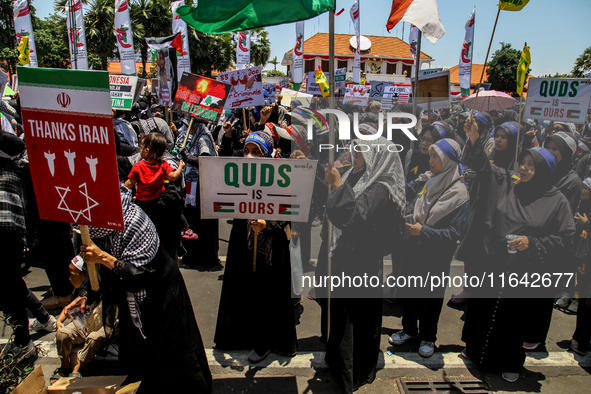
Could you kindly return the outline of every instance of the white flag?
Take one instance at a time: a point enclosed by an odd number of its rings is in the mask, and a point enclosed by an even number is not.
[[[122,74],[136,76],[135,52],[133,44],[132,30],[130,20],[128,0],[115,0],[115,18],[114,22],[121,66]]]
[[[15,0],[13,4],[14,16],[14,22],[17,39],[17,46],[19,45],[22,37],[24,36],[28,36],[28,43],[30,55],[30,61],[29,65],[32,67],[38,67],[34,37],[30,14],[29,4],[27,0]]]
[[[458,71],[460,83],[461,93],[462,96],[469,96],[470,94],[473,49],[475,14],[475,10],[474,8],[465,27],[466,33],[459,61],[459,66]]]
[[[185,4],[184,0],[180,0],[178,1],[174,1],[171,3],[172,13],[173,17],[172,24],[173,35],[179,32],[181,33],[182,41],[182,56],[177,56],[177,79],[180,83],[180,80],[184,71],[190,73],[191,71],[189,48],[189,43],[187,25],[176,13],[177,8]]]
[[[87,48],[86,44],[85,33],[81,0],[68,0],[65,7],[67,18],[67,27],[69,40],[70,60],[71,58],[72,69],[84,70],[88,70]],[[74,3],[73,8],[72,3]]]
[[[237,38],[236,59],[237,69],[244,69],[250,62],[250,51],[251,31],[239,31]]]
[[[410,52],[414,60],[414,64],[416,68],[417,66],[417,59],[418,41],[420,32],[418,28],[416,26],[412,25],[411,26],[409,37],[409,46]]]
[[[304,60],[303,56],[304,50],[304,21],[300,21],[295,23],[296,33],[296,41],[295,45],[293,49],[293,66],[292,79],[295,84],[302,83],[304,78]]]
[[[360,20],[359,5],[358,0],[355,1],[350,11],[351,19],[352,19],[355,31],[357,43],[357,47],[355,53],[354,61],[353,66],[353,82],[357,84],[361,83],[360,49]]]
[[[407,7],[406,11],[401,19],[404,22],[409,22],[417,26],[420,30],[425,38],[434,44],[445,34],[445,30],[441,22],[438,9],[437,0],[413,0]]]

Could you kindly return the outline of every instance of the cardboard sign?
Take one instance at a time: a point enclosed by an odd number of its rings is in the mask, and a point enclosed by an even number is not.
[[[233,85],[194,74],[184,72],[180,82],[172,109],[183,112],[195,117],[206,121],[217,122],[224,108],[227,99]]]
[[[199,158],[200,177],[201,218],[234,218],[296,221],[301,222],[307,221],[310,207],[317,161],[288,159],[220,157],[203,157]]]
[[[294,90],[285,88],[281,89],[281,94],[283,97],[281,104],[285,106],[289,106],[292,100],[299,100],[304,107],[308,108],[313,97],[312,95]]]
[[[401,103],[408,103],[410,95],[412,92],[412,86],[405,84],[396,85],[390,86],[385,87],[384,95],[382,101],[382,110],[391,110],[396,104]]]
[[[346,85],[346,68],[335,69],[335,89],[345,89]]]
[[[307,78],[306,93],[307,93],[311,95],[316,95],[320,96],[322,95],[320,87],[316,82],[315,79],[315,71],[314,71],[307,73]]]
[[[389,86],[393,86],[393,82],[379,81],[370,81],[370,84],[371,88],[369,97],[372,98],[377,98],[381,99],[384,95],[385,88]]]
[[[261,71],[261,67],[255,67],[218,74],[218,80],[227,84],[231,84],[231,90],[228,96],[225,106],[227,109],[242,108],[252,106],[264,105],[264,97]]]
[[[349,85],[346,89],[345,95],[342,103],[349,103],[353,105],[367,106],[371,87],[370,85]]]
[[[0,69],[0,99],[4,94],[5,88],[7,84],[8,80],[8,75],[2,71]]]
[[[116,75],[110,75],[109,78],[111,102],[111,109],[130,111],[133,104],[136,92],[136,87],[138,80],[138,78],[134,76]]]
[[[115,147],[108,73],[104,71],[90,71],[41,68],[18,67],[23,124],[32,179],[40,217],[45,219],[119,230],[124,229]]]
[[[419,105],[424,109],[430,108],[432,109],[451,108],[450,93],[450,70],[436,73],[422,76],[419,76],[418,92],[414,92],[414,97],[416,97],[417,103]],[[410,79],[414,87],[414,78]]]
[[[555,121],[570,122],[577,124],[581,124],[585,122],[589,105],[591,98],[591,79],[557,78],[530,78],[528,86],[528,95],[524,112],[524,117],[535,119]]]

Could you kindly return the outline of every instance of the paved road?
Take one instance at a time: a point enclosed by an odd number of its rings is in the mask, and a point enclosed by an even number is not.
[[[402,305],[384,304],[380,365],[380,370],[374,384],[361,388],[360,393],[385,392],[398,393],[398,386],[404,378],[447,380],[473,378],[482,379],[493,392],[578,393],[591,392],[591,355],[582,357],[566,350],[575,327],[575,316],[558,310],[554,311],[553,320],[545,350],[529,353],[522,378],[515,384],[505,383],[498,375],[488,373],[483,374],[470,363],[458,357],[464,345],[461,340],[462,318],[463,312],[444,306],[440,320],[436,354],[427,360],[417,355],[418,342],[412,342],[394,348],[387,343],[388,336],[401,327]],[[324,361],[324,346],[319,342],[320,328],[320,310],[317,304],[304,297],[301,307],[296,310],[299,353],[294,359],[271,356],[260,364],[250,365],[246,359],[247,352],[236,352],[224,353],[212,350],[216,319],[223,275],[223,268],[211,271],[183,268],[181,270],[187,285],[215,379],[214,392],[274,393],[281,391],[287,393],[325,393],[338,392],[338,388],[327,370]],[[53,342],[55,334],[49,333],[45,335],[37,334],[32,338],[48,350],[37,362],[43,367],[47,378],[59,363]],[[49,283],[42,269],[33,267],[25,278],[29,287],[41,298],[48,289]],[[87,368],[86,375],[117,374],[117,363],[115,355],[106,355]],[[221,220],[220,227],[220,256],[225,256],[231,226]],[[462,262],[453,261],[451,269],[453,274],[461,274],[463,270]],[[317,255],[319,229],[314,229],[313,244],[313,257]],[[0,327],[0,342],[5,341],[11,331],[5,327]],[[244,308],[256,308],[257,300],[244,298]],[[458,289],[447,289],[447,297]],[[517,302],[515,308],[525,308],[524,304]],[[393,356],[387,355],[386,350],[392,350]],[[238,327],[235,335],[241,335]],[[60,312],[56,310],[51,312],[56,315]]]

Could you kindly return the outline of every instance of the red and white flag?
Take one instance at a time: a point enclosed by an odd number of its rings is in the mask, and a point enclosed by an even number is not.
[[[133,42],[133,38],[129,10],[129,5],[128,0],[115,0],[115,15],[114,22],[121,66],[122,74],[135,76],[136,74],[135,52]]]
[[[389,31],[401,21],[413,24],[419,28],[427,40],[434,44],[446,33],[440,19],[436,0],[392,0],[392,6],[391,13],[386,26]]]

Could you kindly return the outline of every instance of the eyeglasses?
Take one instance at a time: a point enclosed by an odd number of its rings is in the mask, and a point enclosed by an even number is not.
[[[421,143],[425,143],[431,145],[435,142],[431,139],[425,138],[424,137],[420,139],[420,140]]]

